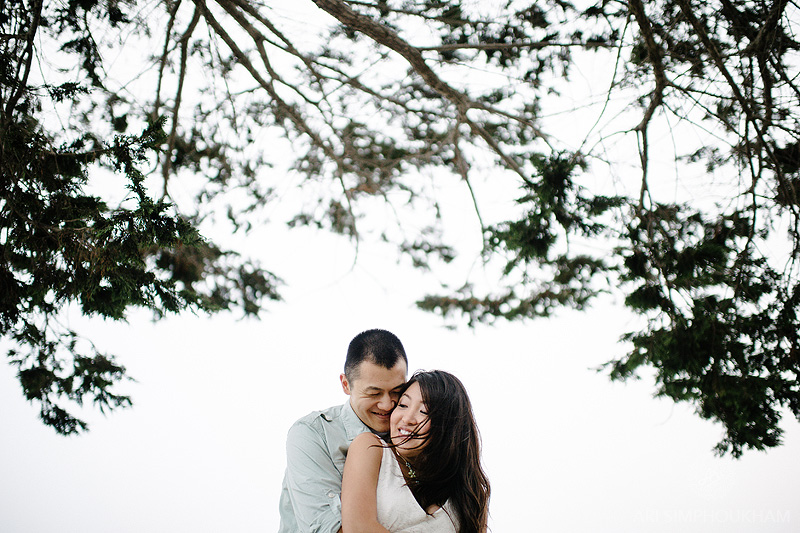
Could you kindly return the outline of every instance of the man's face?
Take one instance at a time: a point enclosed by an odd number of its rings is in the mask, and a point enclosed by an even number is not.
[[[399,397],[399,390],[404,384],[406,380],[406,364],[400,359],[393,368],[389,369],[379,366],[368,359],[360,363],[352,381],[348,380],[343,373],[340,377],[344,392],[349,395],[352,408],[362,422],[378,433],[389,431],[390,415]]]

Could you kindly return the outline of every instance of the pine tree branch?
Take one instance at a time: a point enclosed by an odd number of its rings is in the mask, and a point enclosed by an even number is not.
[[[695,15],[689,0],[676,0],[682,12],[693,28],[705,47],[714,65],[724,78],[745,115],[746,120],[753,125],[761,147],[765,150],[770,158],[774,161],[774,155],[769,145],[766,141],[762,129],[758,126],[757,118],[751,107],[749,100],[744,97],[738,85],[727,68],[723,59],[717,47],[711,40],[706,29],[700,22]]]
[[[192,0],[201,8],[204,18],[212,28],[223,40],[231,51],[259,85],[264,89],[281,113],[288,117],[299,131],[309,137],[313,145],[321,149],[336,165],[337,169],[336,176],[341,185],[346,194],[346,188],[343,177],[346,172],[358,172],[345,161],[342,155],[336,153],[305,120],[297,109],[282,98],[275,89],[273,82],[264,78],[230,34],[225,30],[208,9],[204,0]],[[271,67],[259,32],[253,28],[251,24],[241,25],[241,21],[246,22],[230,2],[223,0],[218,0],[219,5],[235,18],[255,42],[260,57],[271,76],[274,72]],[[345,194],[349,212],[355,221],[353,209],[349,197]],[[357,229],[353,227],[354,234],[357,244],[359,239]]]
[[[33,16],[30,26],[25,35],[25,50],[23,54],[24,59],[21,66],[22,72],[22,76],[18,83],[16,90],[12,92],[7,103],[5,112],[4,121],[10,121],[17,103],[27,89],[27,82],[31,69],[33,57],[34,40],[40,24],[43,7],[43,0],[36,0],[32,6]],[[19,71],[16,75],[19,76]]]
[[[352,10],[343,2],[339,0],[313,0],[315,4],[338,20],[343,24],[356,30],[371,38],[378,43],[396,52],[409,62],[412,67],[432,89],[452,102],[461,112],[465,112],[469,105],[469,99],[462,93],[455,90],[440,78],[427,64],[420,51],[405,41],[392,29]]]
[[[345,25],[368,36],[381,45],[385,46],[401,55],[422,78],[430,88],[452,103],[457,109],[460,119],[469,125],[474,134],[485,141],[507,166],[524,180],[529,182],[529,178],[516,161],[505,152],[491,135],[480,125],[468,118],[466,113],[469,108],[481,109],[496,113],[497,111],[488,106],[473,101],[467,95],[456,90],[446,83],[429,67],[420,51],[401,38],[394,30],[352,10],[341,0],[314,0],[315,4]],[[515,117],[516,120],[527,121]],[[537,135],[542,134],[536,129]]]

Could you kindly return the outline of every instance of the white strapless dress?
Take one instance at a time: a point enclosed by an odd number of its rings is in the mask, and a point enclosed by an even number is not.
[[[448,502],[431,515],[427,514],[420,506],[407,486],[399,465],[391,448],[384,448],[382,458],[377,489],[377,516],[380,523],[392,533],[456,533],[457,529],[455,525],[456,517]]]

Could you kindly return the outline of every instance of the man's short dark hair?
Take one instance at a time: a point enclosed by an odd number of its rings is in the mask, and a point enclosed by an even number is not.
[[[344,368],[344,373],[348,380],[352,381],[358,378],[358,367],[362,361],[367,360],[387,369],[392,369],[400,359],[408,366],[406,354],[403,346],[399,338],[391,332],[380,329],[370,329],[359,334],[353,338],[349,345]]]

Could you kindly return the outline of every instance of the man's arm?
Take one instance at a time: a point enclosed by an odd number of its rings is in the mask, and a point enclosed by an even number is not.
[[[341,472],[337,469],[321,434],[306,424],[295,424],[289,431],[287,439],[287,465],[285,483],[298,527],[302,533],[335,533],[341,529]]]

